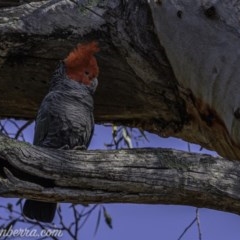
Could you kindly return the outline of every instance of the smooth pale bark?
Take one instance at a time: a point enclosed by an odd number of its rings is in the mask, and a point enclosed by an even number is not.
[[[215,140],[214,147],[220,154],[233,158],[235,154],[239,159],[240,133],[240,98],[239,91],[240,85],[239,78],[240,70],[239,65],[240,61],[239,22],[239,13],[240,2],[236,1],[183,1],[179,0],[173,1],[162,1],[161,5],[152,0],[150,4],[153,16],[154,25],[162,45],[165,48],[167,56],[180,86],[191,91],[193,101],[187,102],[189,106],[188,112],[195,120],[192,122],[199,122],[199,131],[203,138]],[[194,104],[200,116],[195,116],[195,110],[190,106]]]
[[[240,163],[213,157],[209,155],[204,155],[168,149],[140,149],[105,151],[101,150],[95,151],[69,151],[41,148],[0,136],[0,141],[3,143],[0,148],[0,162],[2,171],[0,173],[0,195],[7,197],[17,197],[51,201],[82,203],[120,203],[178,204],[209,208],[236,213],[240,214],[240,193],[239,189],[240,173]]]

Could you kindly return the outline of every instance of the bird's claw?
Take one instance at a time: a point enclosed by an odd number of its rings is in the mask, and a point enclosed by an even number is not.
[[[69,150],[70,149],[69,144],[68,146],[67,144],[59,148],[61,150]]]
[[[76,146],[72,149],[75,150],[86,150],[87,149],[85,145],[79,145],[77,146]]]

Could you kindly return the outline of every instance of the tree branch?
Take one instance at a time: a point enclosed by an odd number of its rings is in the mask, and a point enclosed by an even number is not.
[[[36,114],[37,109],[47,90],[47,84],[58,61],[64,59],[68,53],[78,42],[99,41],[101,52],[96,56],[100,67],[99,85],[95,98],[95,120],[99,123],[110,122],[122,125],[137,127],[166,137],[174,136],[216,151],[222,156],[232,159],[240,159],[240,130],[238,99],[238,81],[239,71],[236,63],[239,59],[238,55],[239,41],[238,25],[239,13],[236,1],[221,2],[210,4],[200,1],[184,3],[180,1],[167,1],[161,4],[157,1],[141,1],[137,0],[125,1],[116,0],[112,1],[101,0],[93,1],[76,0],[46,1],[37,0],[16,1],[12,4],[7,0],[0,8],[0,113],[0,117],[11,117],[29,119],[33,119]],[[231,21],[228,19],[231,12]]]
[[[0,135],[0,174],[0,195],[6,197],[14,197],[31,198],[41,200],[78,203],[98,203],[109,202],[162,204],[170,204],[193,205],[199,207],[211,208],[240,214],[240,190],[239,186],[240,178],[240,163],[206,155],[185,152],[169,149],[141,149],[102,151],[98,150],[94,151],[69,151],[41,148],[5,137]]]
[[[165,55],[165,51],[161,46],[154,28],[151,12],[147,2],[135,0],[127,2],[118,0],[110,1],[103,0],[91,1],[54,0],[50,1],[35,1],[30,4],[23,1],[20,6],[9,8],[0,8],[0,87],[1,91],[0,106],[0,116],[30,119],[35,118],[37,109],[47,90],[49,81],[58,61],[64,59],[72,48],[78,43],[95,40],[99,42],[101,51],[96,56],[100,67],[99,86],[95,96],[95,120],[99,123],[112,122],[117,124],[134,126],[166,136],[180,131],[187,119],[184,102],[179,96],[176,79]]]

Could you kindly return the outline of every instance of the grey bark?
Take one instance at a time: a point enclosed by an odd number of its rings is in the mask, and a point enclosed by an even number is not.
[[[101,51],[97,57],[100,67],[100,82],[95,101],[95,118],[97,123],[108,122],[137,127],[149,131],[154,132],[164,137],[174,136],[216,151],[222,156],[232,159],[240,159],[240,153],[238,141],[238,94],[232,94],[232,89],[237,89],[234,80],[232,84],[233,88],[224,87],[219,80],[216,88],[212,89],[211,78],[227,80],[236,75],[233,80],[239,78],[234,66],[238,57],[231,39],[238,39],[238,33],[233,29],[238,27],[238,11],[234,1],[229,1],[226,6],[220,2],[216,4],[198,0],[185,4],[181,1],[168,2],[162,1],[133,0],[129,1],[121,0],[100,0],[94,1],[84,0],[14,1],[4,1],[0,7],[0,116],[29,119],[33,119],[40,103],[47,91],[49,80],[58,61],[65,58],[67,54],[77,43],[96,40],[100,43]],[[218,53],[222,51],[221,37],[219,38],[219,28],[222,36],[230,36],[225,40],[226,46],[231,46],[231,51],[227,52],[227,56],[219,58],[229,59],[223,63],[218,61]],[[231,21],[227,19],[228,11],[233,10]],[[215,48],[215,37],[221,41]],[[208,43],[202,51],[201,42]],[[224,77],[217,77],[220,70]],[[202,102],[203,106],[199,105],[199,95]],[[223,98],[226,90],[229,94]]]
[[[0,136],[1,145],[0,150],[0,162],[1,166],[0,181],[0,195],[6,197],[15,197],[30,198],[40,200],[80,203],[120,203],[178,204],[217,209],[240,214],[240,191],[239,187],[240,175],[240,163],[213,157],[209,155],[203,155],[169,149],[137,149],[113,151],[69,151],[41,148]]]
[[[155,32],[150,9],[146,1],[121,1],[117,0],[111,1],[104,0],[96,1],[72,1],[68,0],[56,1],[40,1],[23,4],[16,7],[0,9],[0,38],[1,42],[0,63],[0,97],[0,117],[34,118],[38,107],[48,87],[48,82],[58,61],[65,58],[67,54],[77,43],[96,39],[100,44],[101,51],[97,57],[100,67],[99,85],[95,99],[95,116],[96,122],[113,122],[124,125],[129,125],[153,131],[165,137],[180,131],[188,118],[185,107],[184,100],[180,98],[177,88],[177,82]]]
[[[212,119],[212,114],[204,115],[199,108],[191,91],[180,84],[180,80],[188,81],[192,73],[189,69],[198,69],[194,76],[206,76],[201,66],[191,65],[196,61],[204,64],[206,60],[184,46],[183,35],[187,39],[195,34],[199,37],[199,28],[203,30],[206,24],[213,34],[220,28],[224,36],[231,35],[234,39],[238,39],[238,32],[234,30],[239,19],[237,9],[228,21],[223,19],[236,8],[237,1],[228,1],[226,8],[221,5],[221,0],[213,9],[210,1],[197,1],[197,5],[190,1],[183,5],[184,1],[149,1],[141,0],[85,1],[65,0],[59,1],[5,1],[0,6],[0,116],[30,119],[34,118],[38,107],[48,88],[48,82],[58,61],[65,58],[68,52],[79,42],[94,40],[99,41],[101,50],[97,58],[100,66],[99,86],[95,100],[95,122],[111,122],[139,127],[166,137],[171,136],[179,137],[217,151],[223,156],[233,159],[240,159],[239,146],[226,137],[227,132],[221,132]],[[0,189],[1,196],[34,198],[40,200],[82,202],[122,202],[184,204],[206,207],[232,212],[239,213],[239,163],[208,156],[163,149],[154,149],[84,152],[46,150],[0,137],[0,172],[1,176]],[[184,67],[189,66],[181,77],[176,73],[183,68],[175,66],[180,62]],[[226,61],[221,69],[226,70],[231,75],[231,64]],[[201,82],[191,82],[197,90],[202,88]],[[172,24],[179,20],[177,31],[172,31]],[[171,45],[176,33],[179,42],[174,41],[178,51]],[[178,54],[183,50],[194,55]],[[239,119],[239,114],[236,110],[234,117]],[[219,72],[217,67],[211,74]],[[194,41],[190,41],[194,50]],[[196,23],[193,29],[191,23]],[[207,77],[204,82],[209,82]],[[216,104],[221,107],[221,102]]]

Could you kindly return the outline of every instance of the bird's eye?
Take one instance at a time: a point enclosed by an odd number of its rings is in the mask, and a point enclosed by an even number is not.
[[[89,75],[89,72],[87,71],[84,72],[86,73],[84,74]]]

